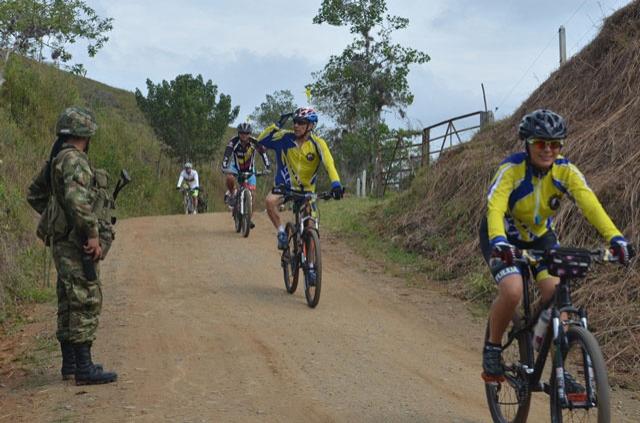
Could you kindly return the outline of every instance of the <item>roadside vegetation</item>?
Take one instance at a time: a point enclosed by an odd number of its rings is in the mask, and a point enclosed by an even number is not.
[[[499,162],[509,154],[522,149],[516,130],[520,118],[527,112],[543,107],[555,110],[568,120],[570,134],[563,153],[583,171],[589,183],[618,227],[635,246],[640,244],[638,225],[640,221],[640,146],[638,142],[637,117],[640,113],[640,85],[637,78],[640,61],[640,2],[635,1],[607,19],[598,37],[587,47],[550,76],[513,115],[482,130],[468,143],[448,151],[433,164],[416,175],[409,189],[378,202],[347,201],[340,204],[323,205],[324,216],[331,215],[325,210],[332,207],[340,208],[340,220],[346,215],[344,227],[325,219],[324,224],[357,239],[355,225],[364,225],[367,236],[391,241],[392,245],[421,256],[424,260],[438,262],[438,271],[426,271],[430,280],[446,282],[449,291],[455,295],[489,304],[494,295],[493,283],[480,255],[477,232],[485,207],[486,190]],[[636,258],[628,268],[602,266],[574,289],[574,300],[588,309],[591,327],[602,347],[613,384],[640,389],[640,259]],[[606,244],[569,199],[564,200],[558,216],[558,231],[563,245],[598,247]]]
[[[181,213],[181,198],[174,188],[181,165],[165,155],[160,143],[139,109],[132,93],[114,88],[59,70],[52,66],[32,61],[18,55],[12,55],[4,69],[5,82],[0,90],[0,323],[12,315],[21,304],[50,300],[55,295],[43,285],[45,249],[35,235],[37,216],[25,201],[27,186],[46,159],[53,141],[56,120],[63,108],[76,104],[85,105],[96,112],[99,128],[90,145],[90,157],[95,167],[109,170],[114,184],[121,168],[127,168],[133,182],[125,188],[118,200],[117,214],[120,218],[132,216]],[[220,192],[221,179],[210,163],[204,163],[201,172],[205,192]],[[219,202],[212,198],[210,208],[220,207]]]

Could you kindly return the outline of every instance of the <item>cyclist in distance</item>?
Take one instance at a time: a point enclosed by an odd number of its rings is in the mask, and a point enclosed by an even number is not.
[[[226,176],[226,182],[227,190],[224,198],[224,202],[231,207],[235,198],[236,191],[236,187],[235,179],[239,172],[250,172],[255,173],[255,159],[256,153],[260,153],[266,173],[270,172],[270,162],[264,146],[258,144],[256,139],[251,136],[252,128],[249,123],[240,123],[237,128],[238,134],[229,141],[225,149],[224,155],[221,167]],[[257,182],[255,174],[248,179],[248,189],[255,191]],[[252,229],[255,225],[251,223]],[[255,201],[255,196],[253,196],[253,201]]]
[[[183,182],[187,184],[191,193],[193,200],[194,214],[197,214],[198,202],[199,180],[198,174],[190,162],[186,162],[182,171],[181,171],[177,185],[178,191],[182,186]]]
[[[289,189],[315,193],[318,170],[321,162],[331,181],[331,189],[334,199],[341,199],[344,191],[331,154],[325,140],[312,132],[318,121],[318,116],[313,108],[298,108],[295,112],[282,115],[279,122],[268,127],[258,137],[259,144],[275,151],[277,168],[275,178],[275,186],[285,186]],[[278,206],[283,202],[283,196],[269,193],[266,198],[266,207],[270,219],[278,231],[277,238],[278,249],[283,250],[287,247],[287,235],[278,213]],[[280,129],[289,117],[293,117],[293,130]]]
[[[611,250],[621,264],[627,265],[635,254],[634,249],[611,220],[579,169],[560,153],[567,135],[567,128],[564,118],[550,110],[540,109],[525,115],[519,125],[519,138],[524,141],[525,150],[507,157],[500,165],[491,182],[488,193],[487,212],[480,226],[480,245],[484,257],[498,286],[498,295],[492,305],[490,312],[489,337],[483,348],[483,380],[488,381],[500,381],[505,378],[501,354],[502,337],[523,295],[523,282],[519,267],[514,264],[515,249],[548,249],[559,245],[555,230],[554,219],[563,196],[568,195],[577,205],[590,224],[594,226],[610,245]],[[544,264],[532,269],[544,303],[552,298],[559,278],[550,275]],[[567,392],[584,390],[569,374],[565,373]]]

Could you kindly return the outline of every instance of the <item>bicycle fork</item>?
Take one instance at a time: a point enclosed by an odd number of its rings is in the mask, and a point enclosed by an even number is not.
[[[560,404],[564,409],[567,405],[567,399],[564,380],[564,370],[562,352],[562,338],[560,333],[563,329],[561,323],[559,314],[557,309],[554,308],[552,318],[553,336],[553,340],[555,347],[555,354],[553,362],[554,364],[554,374],[556,385],[556,390]]]
[[[553,342],[555,346],[554,363],[554,374],[558,398],[562,408],[566,408],[570,406],[565,386],[564,369],[564,358],[562,352],[564,345],[568,341],[565,334],[558,310],[554,310],[552,322],[553,328]],[[596,405],[594,380],[595,378],[591,358],[585,349],[581,347],[583,369],[585,377],[586,387],[586,399],[582,405],[584,407],[589,408]],[[580,320],[580,324],[583,328],[587,329],[587,320],[586,313],[582,307],[579,311]],[[577,405],[572,401],[572,406]]]
[[[587,352],[583,347],[582,351],[583,363],[586,380],[586,392],[588,401],[587,404],[594,406],[596,405],[595,390],[595,382],[594,384],[595,375],[591,358]],[[582,325],[585,329],[588,329],[587,317],[584,308],[580,308],[579,311],[580,320]]]
[[[244,207],[244,197],[245,193],[244,189],[241,189],[237,201],[239,201],[239,207],[240,215],[244,215],[245,212]]]

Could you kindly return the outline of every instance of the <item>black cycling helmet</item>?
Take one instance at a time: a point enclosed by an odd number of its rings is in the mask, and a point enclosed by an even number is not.
[[[538,109],[524,116],[520,123],[518,131],[520,139],[525,140],[532,138],[537,138],[553,140],[565,139],[567,135],[567,128],[564,118],[552,111],[545,109]]]
[[[250,124],[246,122],[245,122],[238,124],[237,129],[238,133],[250,133],[252,132],[252,128]]]

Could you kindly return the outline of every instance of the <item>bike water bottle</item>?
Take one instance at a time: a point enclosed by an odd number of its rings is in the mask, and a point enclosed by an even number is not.
[[[551,313],[549,309],[544,309],[541,313],[534,329],[534,334],[533,343],[535,351],[539,351],[542,345],[544,338],[549,322]]]

